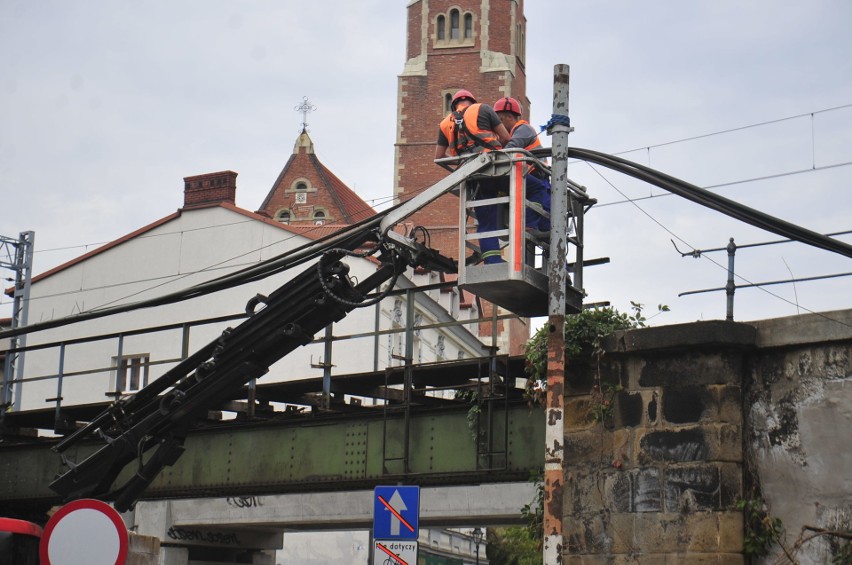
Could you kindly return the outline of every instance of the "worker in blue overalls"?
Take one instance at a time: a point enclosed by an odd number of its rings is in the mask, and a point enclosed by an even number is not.
[[[525,219],[527,229],[537,236],[542,237],[551,230],[549,217],[539,214],[536,208],[549,214],[551,199],[551,186],[545,172],[531,165],[527,170],[526,181],[526,199],[535,205],[527,209]],[[511,139],[504,145],[504,149],[519,148],[531,150],[541,147],[542,145],[534,129],[527,121],[522,118],[522,110],[520,104],[515,98],[504,97],[497,100],[493,106],[504,126],[510,133]]]

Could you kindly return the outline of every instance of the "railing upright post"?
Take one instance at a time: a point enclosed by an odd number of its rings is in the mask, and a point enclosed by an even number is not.
[[[60,346],[59,361],[57,380],[57,389],[55,401],[56,402],[55,411],[55,427],[61,422],[61,408],[65,358],[66,344],[62,343]]]
[[[734,270],[735,255],[737,247],[734,241],[734,238],[730,238],[729,242],[726,248],[728,256],[728,271],[726,287],[726,321],[734,321],[734,296],[736,288],[734,278],[735,268]]]
[[[323,403],[325,410],[331,407],[331,382],[332,358],[333,324],[329,324],[325,329],[324,344],[324,356],[322,365],[323,369]]]
[[[406,315],[405,346],[404,389],[404,425],[405,429],[404,448],[404,473],[408,474],[410,470],[411,403],[413,392],[413,377],[414,335],[415,297],[413,289],[407,289],[406,294]]]

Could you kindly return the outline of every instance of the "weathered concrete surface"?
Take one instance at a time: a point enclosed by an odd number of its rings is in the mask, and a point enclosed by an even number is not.
[[[793,345],[818,344],[840,341],[849,341],[852,328],[852,309],[809,314],[749,322],[757,332],[756,344],[758,348],[763,349]]]
[[[608,354],[598,363],[579,360],[569,363],[566,376],[566,503],[565,507],[566,563],[743,563],[743,518],[736,505],[742,498],[763,497],[771,516],[782,519],[788,546],[793,546],[805,525],[848,532],[852,525],[852,310],[744,323],[714,321],[617,332],[603,343]],[[795,548],[795,558],[802,564],[829,564],[841,546],[837,538],[820,537]],[[777,545],[763,563],[774,563],[782,553]]]
[[[852,310],[755,322],[760,348],[754,358],[752,379],[747,394],[748,447],[760,489],[772,515],[783,519],[788,544],[794,544],[805,525],[834,530],[852,530]],[[796,556],[803,563],[828,563],[839,548],[838,539],[823,537],[804,543]]]
[[[202,539],[210,529],[239,528],[239,532],[248,532],[250,527],[286,529],[322,530],[367,529],[372,527],[374,502],[372,490],[311,493],[242,497],[227,497],[149,501],[142,501],[137,504],[135,523],[140,533],[157,536],[164,540],[175,539],[176,530],[184,530],[183,537],[191,537],[186,532],[198,530]],[[520,523],[520,509],[534,499],[535,489],[533,483],[499,483],[464,486],[422,488],[420,500],[420,523],[421,527],[438,526],[456,526]],[[276,547],[272,544],[252,547]]]
[[[747,352],[755,346],[754,327],[730,322],[704,322],[614,333],[604,345],[608,353],[601,362],[585,367],[581,361],[569,364],[566,376],[569,393],[565,432],[566,490],[565,522],[567,550],[564,561],[569,564],[592,563],[743,563],[743,522],[735,504],[742,494],[742,383],[747,365]]]
[[[135,533],[131,532],[128,538],[128,553],[126,559],[125,565],[158,565],[160,553],[160,541],[157,537],[139,535]]]

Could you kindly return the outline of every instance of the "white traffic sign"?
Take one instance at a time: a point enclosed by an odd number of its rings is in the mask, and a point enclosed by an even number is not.
[[[373,565],[417,565],[418,541],[384,540],[375,540],[374,544]]]
[[[90,499],[82,499],[64,505],[52,516],[45,527],[39,548],[39,552],[42,565],[124,565],[127,557],[128,549],[128,533],[124,523],[116,510],[102,501]]]

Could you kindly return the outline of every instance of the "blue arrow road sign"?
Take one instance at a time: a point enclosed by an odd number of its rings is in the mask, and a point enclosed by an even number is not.
[[[376,486],[374,492],[374,539],[384,540],[407,539],[417,540],[419,531],[419,504],[420,486]]]

